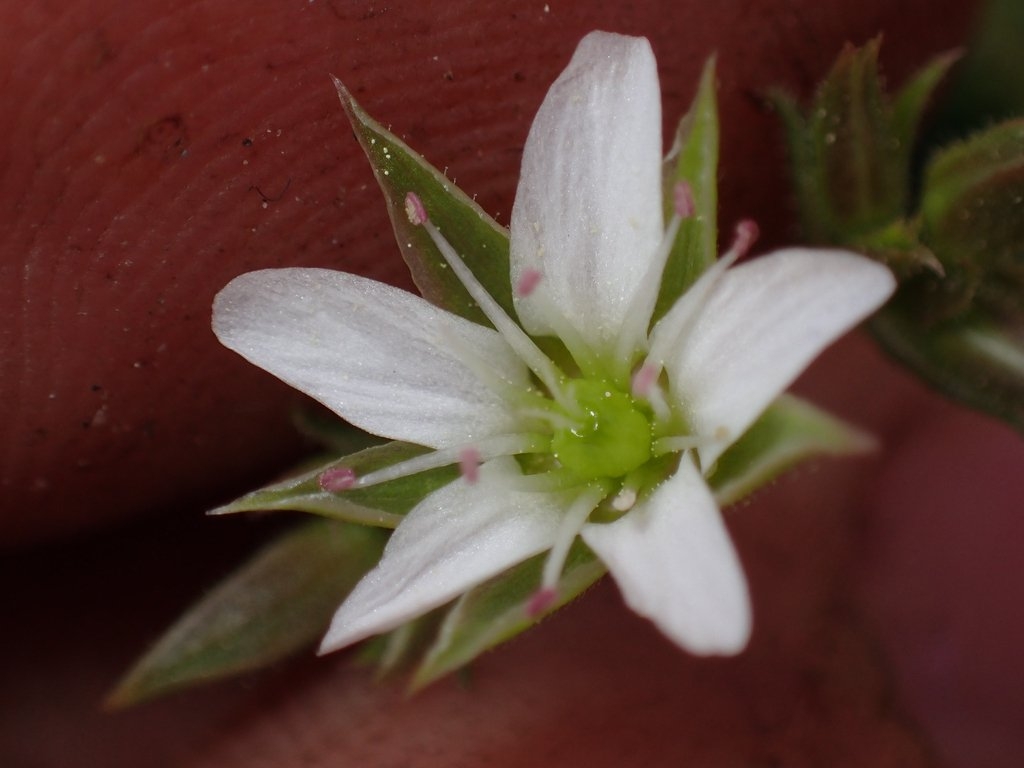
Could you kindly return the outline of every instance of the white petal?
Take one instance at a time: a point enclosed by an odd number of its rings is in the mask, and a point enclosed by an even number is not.
[[[694,432],[701,435],[723,434],[724,439],[699,449],[703,467],[709,467],[790,384],[822,350],[877,309],[891,295],[896,283],[888,269],[866,258],[841,251],[786,249],[728,270],[711,291],[704,307],[696,311],[694,321],[686,327],[665,361],[674,396],[682,401]],[[685,294],[671,313],[690,311]]]
[[[255,364],[316,399],[359,428],[374,434],[435,447],[463,443],[516,427],[502,400],[467,369],[450,339],[471,350],[494,371],[523,384],[527,381],[525,368],[496,332],[452,315],[405,291],[353,275],[324,269],[284,269],[253,272],[237,277],[215,297],[212,327],[221,342]]]
[[[409,513],[392,536],[377,567],[365,576],[338,610],[320,649],[322,653],[333,651],[367,637],[382,633],[445,603],[487,579],[552,546],[563,509],[553,494],[529,493],[508,488],[506,479],[520,475],[513,459],[504,458],[483,464],[478,482],[471,485],[460,479],[435,492]]]
[[[525,146],[521,176],[511,218],[512,277],[514,286],[526,269],[540,271],[543,280],[529,298],[518,300],[516,308],[527,330],[535,334],[557,334],[558,321],[550,319],[553,312],[560,312],[592,346],[609,348],[622,323],[628,304],[656,251],[662,235],[661,160],[662,147],[660,97],[656,65],[649,43],[645,39],[593,32],[582,40],[570,64],[550,89],[533,124]]]
[[[751,612],[745,577],[713,497],[692,462],[684,456],[678,472],[618,521],[608,524],[588,524],[581,532],[582,537],[608,567],[630,608],[653,621],[664,634],[687,651],[701,655],[725,655],[738,653],[746,646],[751,630]]]

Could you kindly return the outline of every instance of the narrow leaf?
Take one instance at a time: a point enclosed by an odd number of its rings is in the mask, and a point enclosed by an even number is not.
[[[667,215],[671,217],[673,192],[676,182],[687,182],[692,190],[695,206],[694,216],[683,222],[672,246],[664,272],[660,291],[652,322],[656,322],[715,260],[717,249],[717,174],[719,150],[719,128],[715,87],[715,58],[710,58],[705,65],[697,92],[688,112],[681,120],[677,130],[673,148],[666,162],[665,178]]]
[[[457,467],[445,467],[429,470],[376,485],[337,492],[324,491],[320,485],[320,477],[329,470],[343,468],[351,470],[358,476],[389,466],[425,453],[429,449],[407,443],[392,442],[373,447],[317,467],[298,476],[250,493],[210,512],[217,515],[253,511],[288,510],[311,513],[339,520],[368,525],[394,528],[406,513],[430,493],[458,477]]]
[[[125,707],[192,685],[263,667],[313,644],[326,629],[335,609],[356,583],[378,560],[388,535],[383,530],[320,520],[306,523],[261,549],[252,559],[189,610],[128,673],[107,700],[109,707]]]
[[[405,209],[405,199],[408,192],[415,192],[421,199],[432,221],[450,242],[479,280],[510,316],[514,318],[510,281],[508,233],[452,182],[362,109],[340,81],[334,80],[340,99],[356,135],[368,158],[385,197],[394,232],[401,251],[424,298],[446,309],[483,325],[490,323],[449,268],[423,228],[410,224]]]

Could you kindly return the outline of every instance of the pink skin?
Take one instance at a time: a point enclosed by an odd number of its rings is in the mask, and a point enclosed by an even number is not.
[[[602,765],[641,764],[931,765],[931,749],[950,767],[1013,768],[1020,763],[1024,630],[1019,502],[1024,457],[1018,436],[982,417],[948,405],[887,364],[863,339],[840,344],[802,383],[804,390],[880,435],[884,452],[863,462],[816,462],[728,515],[753,587],[757,626],[749,653],[734,660],[698,661],[679,653],[623,606],[608,584],[476,666],[469,691],[450,679],[412,699],[340,656],[300,662],[121,714],[100,714],[96,706],[125,665],[192,599],[241,557],[253,524],[201,518],[201,511],[271,476],[302,452],[286,412],[296,395],[217,345],[208,327],[211,296],[235,274],[266,266],[340,267],[409,287],[370,173],[342,116],[327,73],[339,75],[370,112],[394,128],[507,224],[523,138],[545,90],[585,31],[600,28],[651,35],[664,83],[666,129],[681,115],[706,55],[717,49],[722,120],[721,222],[752,212],[766,225],[763,250],[792,240],[776,119],[759,108],[757,95],[777,83],[806,94],[844,42],[886,33],[883,57],[895,84],[928,54],[960,44],[974,3],[961,0],[754,0],[744,3],[551,3],[463,0],[369,6],[328,0],[310,3],[31,1],[0,6],[3,149],[0,306],[13,309],[0,335],[0,542],[20,545],[163,509],[173,517],[4,558],[6,633],[0,633],[0,753],[13,764],[93,767],[119,765],[208,766],[382,764]]]

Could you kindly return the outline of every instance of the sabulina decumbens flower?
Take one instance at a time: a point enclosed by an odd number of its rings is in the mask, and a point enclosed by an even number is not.
[[[889,270],[851,252],[789,248],[737,265],[756,235],[756,226],[742,222],[727,253],[710,267],[665,312],[656,312],[666,260],[681,223],[694,214],[693,192],[685,182],[675,184],[669,214],[664,214],[660,94],[654,55],[645,39],[593,32],[581,42],[571,62],[549,91],[529,132],[510,227],[510,276],[515,312],[505,309],[475,276],[413,190],[405,198],[408,221],[423,229],[490,323],[475,323],[396,288],[351,274],[319,269],[266,270],[238,276],[215,299],[213,327],[223,344],[314,398],[365,432],[430,448],[423,455],[361,475],[340,466],[322,474],[321,485],[331,491],[364,488],[441,466],[458,465],[460,477],[423,498],[399,523],[378,565],[363,578],[336,613],[320,649],[327,652],[398,627],[532,556],[547,552],[544,570],[526,610],[537,616],[551,607],[570,546],[579,538],[605,563],[631,609],[651,620],[678,645],[696,654],[734,654],[746,646],[751,630],[751,608],[742,568],[706,479],[718,460],[821,350],[880,306],[895,288]],[[569,354],[555,361],[543,337],[555,337]]]

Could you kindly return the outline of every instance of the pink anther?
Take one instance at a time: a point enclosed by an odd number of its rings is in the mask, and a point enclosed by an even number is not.
[[[651,363],[646,363],[637,370],[633,376],[631,384],[631,390],[634,397],[645,397],[650,393],[656,382],[660,374],[659,367]]]
[[[536,288],[539,284],[542,278],[541,272],[535,269],[527,269],[522,272],[515,287],[515,296],[518,298],[524,298],[530,295]]]
[[[759,236],[759,228],[756,222],[751,219],[744,219],[737,224],[735,230],[735,237],[730,250],[736,252],[739,258],[744,256],[750,249]]]
[[[479,467],[482,462],[481,453],[475,448],[469,447],[462,450],[459,455],[459,467],[462,477],[470,484],[475,484],[479,478]]]
[[[549,587],[543,587],[535,592],[529,599],[526,606],[527,615],[532,618],[536,618],[546,611],[555,603],[557,596],[556,589]]]
[[[687,181],[683,180],[676,183],[673,189],[673,201],[675,213],[682,219],[687,219],[693,216],[695,212],[695,202],[692,187]]]
[[[413,192],[408,192],[405,199],[405,210],[411,224],[418,226],[425,224],[429,219],[425,208],[420,198]]]
[[[320,488],[325,491],[334,493],[351,489],[355,484],[357,477],[355,471],[347,467],[336,467],[327,470],[320,475],[318,480]]]

